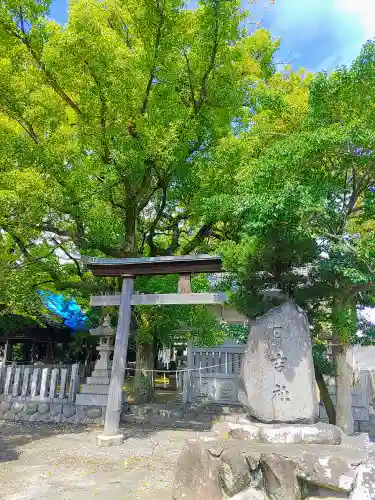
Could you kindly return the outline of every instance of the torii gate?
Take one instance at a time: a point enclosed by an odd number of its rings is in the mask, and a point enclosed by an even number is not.
[[[216,273],[222,271],[221,257],[206,255],[194,255],[190,256],[172,256],[165,257],[109,259],[105,258],[87,257],[82,259],[95,276],[110,277],[122,277],[122,288],[121,295],[103,296],[91,296],[91,306],[120,306],[116,336],[104,429],[104,433],[97,438],[99,446],[118,445],[122,443],[123,437],[119,432],[119,426],[122,402],[122,390],[125,371],[132,305],[173,305],[212,304],[223,303],[227,300],[226,293],[192,293],[190,279],[191,273]],[[180,274],[178,293],[170,294],[133,294],[134,279],[138,276],[153,275],[165,275],[168,274]]]

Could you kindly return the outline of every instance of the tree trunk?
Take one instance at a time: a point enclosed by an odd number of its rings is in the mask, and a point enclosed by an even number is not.
[[[45,363],[48,365],[53,365],[54,361],[53,346],[53,344],[51,340],[48,340],[46,344],[46,350]]]
[[[133,392],[137,404],[151,402],[154,400],[154,391],[153,374],[152,370],[154,369],[154,353],[153,344],[143,344],[137,341],[136,348],[136,370],[134,379]]]
[[[333,348],[333,353],[336,372],[336,425],[342,429],[347,434],[353,433],[354,429],[354,424],[352,410],[352,397],[351,390],[353,371],[349,358],[347,348],[343,345],[335,345]]]
[[[331,424],[335,424],[336,420],[336,413],[334,405],[328,391],[328,389],[322,373],[316,363],[314,363],[315,374],[315,378],[318,386],[321,398],[328,416],[329,422]]]

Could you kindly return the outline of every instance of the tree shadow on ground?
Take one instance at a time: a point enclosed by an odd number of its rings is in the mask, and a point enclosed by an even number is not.
[[[152,423],[136,424],[131,423],[127,424],[121,424],[120,431],[123,435],[125,443],[127,439],[135,438],[144,439],[154,436],[157,432],[166,431],[182,431],[202,433],[209,433],[214,422],[206,422],[197,424],[196,422],[182,421],[174,421],[172,418],[171,421],[156,424]]]
[[[102,426],[49,423],[45,422],[26,423],[1,421],[0,424],[0,462],[17,461],[22,453],[22,447],[34,441],[45,439],[62,434],[73,434],[88,433],[96,429],[99,435],[103,430]],[[170,422],[137,424],[131,423],[122,423],[120,429],[124,437],[124,443],[126,446],[126,440],[131,438],[142,439],[148,439],[160,431],[168,431],[209,432],[212,426],[213,422],[198,423],[193,421],[179,421],[171,419]]]
[[[30,423],[10,422],[2,421],[0,424],[0,463],[19,459],[22,452],[22,446],[34,441],[66,433],[73,434],[85,432],[88,426],[81,426],[52,423],[40,422]]]

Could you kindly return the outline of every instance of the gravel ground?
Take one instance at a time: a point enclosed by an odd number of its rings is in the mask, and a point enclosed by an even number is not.
[[[171,496],[173,477],[177,459],[186,439],[205,434],[202,430],[170,428],[172,429],[130,426],[122,428],[126,438],[122,446],[111,448],[97,448],[96,437],[100,432],[101,428],[60,425],[6,423],[2,422],[0,426],[0,500],[133,500],[139,499],[156,500],[169,500]]]

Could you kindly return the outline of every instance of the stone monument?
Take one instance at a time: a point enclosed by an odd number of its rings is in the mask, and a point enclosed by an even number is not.
[[[316,390],[310,333],[306,315],[292,302],[287,302],[275,308],[251,325],[245,353],[243,359],[241,369],[241,386],[239,397],[242,404],[248,408],[249,414],[262,422],[307,423],[313,423],[317,421],[319,413],[319,405]]]
[[[248,417],[214,424],[211,434],[201,439],[190,440],[180,455],[174,483],[173,500],[194,500],[201,498],[208,500],[316,500],[322,499],[375,500],[375,447],[369,440],[368,435],[347,436],[336,426],[316,422],[318,415],[318,406],[308,322],[303,312],[292,302],[287,302],[270,311],[251,326],[245,354],[242,361],[241,374],[242,381],[239,398],[248,411]]]
[[[81,393],[77,395],[76,400],[77,405],[107,406],[107,402],[111,375],[111,367],[110,356],[114,349],[113,340],[115,331],[111,324],[109,314],[104,317],[103,323],[96,328],[90,330],[91,335],[100,336],[99,343],[96,349],[99,351],[99,357],[95,364],[95,368],[91,376],[87,378],[86,384],[82,385]]]

